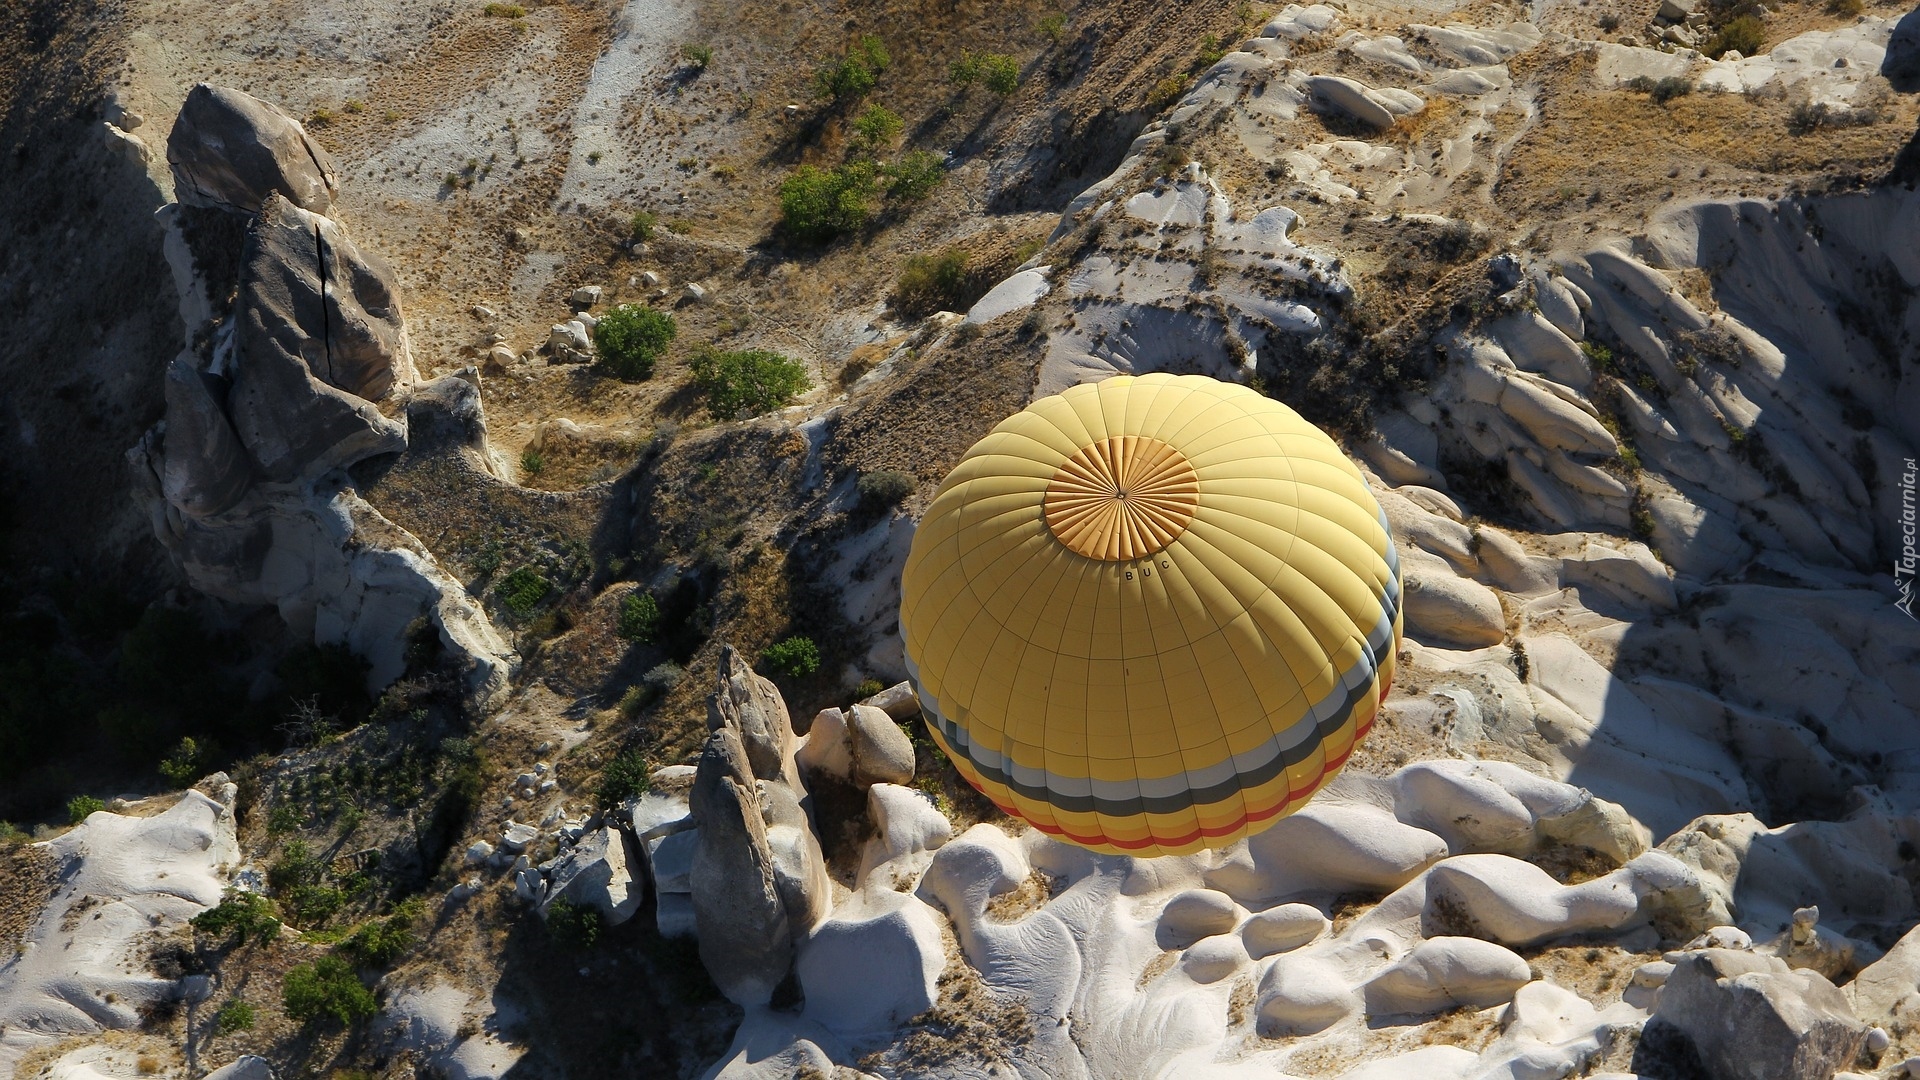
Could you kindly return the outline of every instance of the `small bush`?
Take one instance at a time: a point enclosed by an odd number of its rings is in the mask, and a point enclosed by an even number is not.
[[[220,1008],[215,1018],[215,1032],[222,1035],[252,1029],[256,1021],[256,1010],[252,1005],[238,998],[233,998]]]
[[[686,61],[688,65],[696,70],[704,70],[710,66],[713,58],[713,51],[710,46],[702,44],[686,44],[681,46],[680,53],[682,59]]]
[[[880,39],[875,35],[863,33],[840,61],[827,64],[816,71],[814,82],[816,96],[841,104],[860,98],[873,89],[879,78],[891,65],[891,58]]]
[[[931,151],[915,150],[906,154],[898,161],[885,167],[883,171],[886,181],[886,192],[889,198],[907,201],[918,201],[930,195],[945,179],[946,169],[941,156]]]
[[[1226,50],[1220,38],[1212,33],[1204,36],[1200,49],[1195,58],[1194,66],[1199,69],[1206,69],[1210,68],[1224,57]]]
[[[386,968],[401,957],[415,942],[413,924],[422,907],[416,899],[401,904],[391,916],[362,925],[343,943],[342,948],[364,967]]]
[[[657,216],[651,212],[643,211],[636,211],[631,217],[629,223],[631,236],[636,240],[644,242],[651,239],[657,225]]]
[[[867,106],[853,122],[852,126],[860,142],[868,147],[875,148],[890,146],[903,130],[904,122],[900,116],[878,103],[872,103]]]
[[[598,803],[602,809],[612,809],[648,791],[650,787],[651,764],[641,750],[630,749],[615,757],[603,768],[600,780],[595,790]]]
[[[303,1024],[329,1018],[344,1026],[378,1012],[377,1002],[347,961],[338,956],[328,955],[310,964],[302,964],[288,971],[283,984],[283,1004],[288,1017]]]
[[[1757,15],[1744,14],[1731,19],[1715,33],[1701,49],[1710,58],[1719,59],[1725,52],[1738,50],[1743,56],[1757,55],[1764,46],[1766,38],[1765,25]]]
[[[523,452],[520,465],[523,472],[530,476],[538,476],[544,469],[544,456],[536,451],[530,450]]]
[[[1803,136],[1822,129],[1872,125],[1881,121],[1882,117],[1876,109],[1869,107],[1834,107],[1825,102],[1798,102],[1791,108],[1787,126],[1791,134]]]
[[[208,754],[198,741],[188,735],[182,739],[168,756],[160,762],[158,768],[163,778],[174,788],[184,788],[203,774]]]
[[[1148,102],[1149,107],[1157,110],[1163,108],[1177,100],[1185,91],[1192,79],[1192,75],[1185,73],[1176,73],[1165,78],[1156,83],[1149,93]]]
[[[811,384],[801,363],[767,350],[722,351],[707,347],[693,358],[692,367],[697,384],[707,397],[708,410],[718,420],[757,415],[787,404],[793,397],[809,388]]]
[[[651,376],[656,361],[677,334],[677,326],[671,315],[642,305],[624,304],[612,309],[599,319],[592,334],[600,365],[617,377],[628,380],[644,380]]]
[[[803,243],[821,244],[864,227],[872,215],[872,202],[877,171],[872,162],[861,160],[830,169],[802,165],[784,181],[778,191],[783,229],[792,238]]]
[[[979,80],[987,90],[1001,97],[1009,96],[1017,89],[1020,79],[1019,62],[1013,57],[1006,54],[983,54],[978,59]]]
[[[885,690],[886,686],[877,679],[867,678],[857,685],[854,691],[854,699],[856,703],[869,699]]]
[[[661,613],[659,604],[649,591],[635,591],[622,600],[617,623],[617,633],[624,639],[642,644],[650,644],[656,640],[660,629]]]
[[[860,475],[856,485],[862,506],[873,509],[889,508],[898,504],[916,489],[917,483],[911,475],[895,470],[880,470]]]
[[[1676,98],[1691,94],[1696,89],[1692,82],[1682,77],[1670,76],[1659,79],[1650,89],[1650,98],[1654,103],[1663,105]]]
[[[499,584],[497,591],[503,603],[516,614],[524,617],[531,614],[552,589],[551,581],[531,567],[522,566],[509,574]]]
[[[517,19],[525,16],[526,10],[522,5],[511,3],[492,2],[485,5],[483,12],[487,17]]]
[[[970,278],[967,273],[968,251],[958,247],[950,247],[937,255],[915,254],[907,259],[896,281],[895,307],[905,316],[921,316],[940,310],[963,310]]]
[[[649,670],[642,678],[643,684],[658,693],[663,694],[675,688],[685,677],[685,670],[678,664],[671,661],[664,661]]]
[[[1829,12],[1834,15],[1845,18],[1856,18],[1864,13],[1865,7],[1863,0],[1830,0],[1828,7]]]
[[[327,882],[327,866],[325,861],[313,855],[304,840],[293,840],[286,845],[280,857],[269,868],[267,878],[277,897],[293,917],[309,927],[323,924],[344,906],[347,896],[342,889]]]
[[[1039,32],[1055,44],[1059,44],[1062,39],[1067,20],[1065,14],[1060,12],[1053,12],[1041,18],[1036,26]]]
[[[558,945],[570,951],[582,951],[591,947],[597,942],[602,928],[602,918],[599,909],[586,905],[578,905],[563,899],[552,903],[546,910],[546,930]]]
[[[92,796],[82,795],[73,798],[67,804],[67,811],[70,824],[77,825],[82,823],[90,814],[106,809],[106,804],[100,799]]]
[[[798,635],[781,640],[763,651],[762,658],[776,673],[793,678],[802,678],[818,671],[821,664],[820,652],[815,642],[809,637]]]
[[[220,904],[193,917],[189,924],[195,931],[223,941],[232,940],[241,945],[251,942],[263,943],[274,940],[278,936],[282,923],[274,916],[271,903],[258,893],[230,890]]]
[[[1606,374],[1613,374],[1618,370],[1611,348],[1590,339],[1581,341],[1580,348],[1594,370]]]
[[[977,54],[969,52],[949,65],[949,82],[964,90],[977,83],[984,85],[988,90],[1002,97],[1009,95],[1017,88],[1020,79],[1019,64],[1016,58],[1008,55],[991,53]]]

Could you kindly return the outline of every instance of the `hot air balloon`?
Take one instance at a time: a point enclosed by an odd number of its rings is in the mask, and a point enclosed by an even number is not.
[[[1246,388],[1201,376],[1116,376],[1034,402],[976,443],[945,479],[916,533],[903,574],[900,622],[909,671],[931,733],[963,776],[1003,810],[1056,837],[1102,852],[1149,856],[1224,846],[1296,810],[1333,778],[1370,727],[1391,680],[1401,634],[1399,565],[1384,516],[1359,472],[1329,437],[1288,407]]]

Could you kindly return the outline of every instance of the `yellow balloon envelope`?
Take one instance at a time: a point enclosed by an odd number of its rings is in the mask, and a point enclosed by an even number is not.
[[[901,626],[909,670],[932,733],[962,774],[1001,808],[1046,832],[1095,850],[1140,855],[1189,853],[1255,833],[1299,807],[1334,776],[1369,728],[1389,687],[1400,638],[1400,570],[1385,519],[1358,471],[1330,438],[1286,406],[1244,387],[1199,376],[1114,376],[1036,402],[980,439],[947,477],[917,531],[904,572]]]

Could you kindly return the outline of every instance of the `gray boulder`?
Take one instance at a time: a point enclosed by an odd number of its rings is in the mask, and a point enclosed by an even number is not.
[[[253,1055],[245,1055],[226,1065],[207,1074],[204,1080],[274,1080],[275,1075],[267,1059]]]
[[[331,206],[337,187],[332,165],[325,151],[309,139],[301,125],[278,107],[242,92],[201,83],[189,91],[168,141],[168,154],[178,201],[186,205],[245,213],[259,213],[275,192],[303,209],[324,214]]]
[[[1418,1015],[1461,1006],[1484,1008],[1512,1001],[1515,991],[1533,979],[1528,964],[1521,956],[1496,943],[1463,937],[1436,937],[1420,943],[1408,954],[1373,977],[1362,989],[1370,1013],[1378,1015]]]
[[[1720,1080],[1830,1080],[1857,1058],[1870,1030],[1856,1018],[1845,995],[1824,977],[1810,970],[1792,970],[1778,958],[1753,952],[1709,948],[1679,958],[1661,990],[1654,1016],[1689,1037],[1709,1074]]]
[[[691,896],[702,961],[719,989],[731,1000],[744,1006],[766,1004],[791,967],[794,951],[792,928],[774,872],[774,858],[746,750],[733,727],[722,727],[708,735],[689,800],[699,831],[690,874]]]
[[[583,836],[553,870],[549,878],[550,886],[540,909],[542,916],[555,900],[564,899],[576,905],[595,907],[601,911],[609,925],[618,925],[631,917],[643,899],[644,883],[633,874],[634,858],[626,834],[618,828],[602,827]]]
[[[1317,75],[1308,78],[1303,85],[1310,101],[1317,111],[1340,115],[1374,128],[1383,129],[1391,126],[1395,119],[1393,113],[1369,95],[1367,87],[1356,81],[1335,76]]]
[[[196,370],[178,359],[170,363],[165,377],[166,419],[160,465],[161,490],[169,503],[193,517],[207,517],[231,508],[243,498],[252,480],[252,467],[245,451],[221,407],[219,399],[225,392],[224,380]]]
[[[271,195],[245,246],[240,293],[236,301],[237,339],[234,379],[227,412],[262,476],[275,481],[308,480],[373,455],[405,449],[406,430],[371,404],[412,371],[402,319],[390,272],[363,258],[335,223]]]
[[[910,784],[915,771],[916,755],[911,740],[887,712],[874,706],[855,704],[847,713],[847,730],[854,783],[863,787],[878,783]]]
[[[828,776],[864,789],[880,783],[909,784],[915,772],[916,755],[911,740],[887,712],[875,706],[858,704],[845,711],[829,708],[817,714],[807,736],[797,751],[797,762],[811,776]]]

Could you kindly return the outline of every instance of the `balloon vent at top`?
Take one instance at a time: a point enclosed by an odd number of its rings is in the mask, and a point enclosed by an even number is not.
[[[1400,635],[1400,571],[1384,517],[1357,469],[1330,438],[1285,406],[1243,387],[1201,377],[1157,374],[1076,386],[1011,416],[975,445],[948,476],[916,533],[903,577],[901,625],[910,672],[934,736],[962,774],[1004,810],[1055,836],[1101,851],[1147,855],[1193,852],[1256,832],[1300,806],[1335,775],[1370,726],[1390,683]]]

